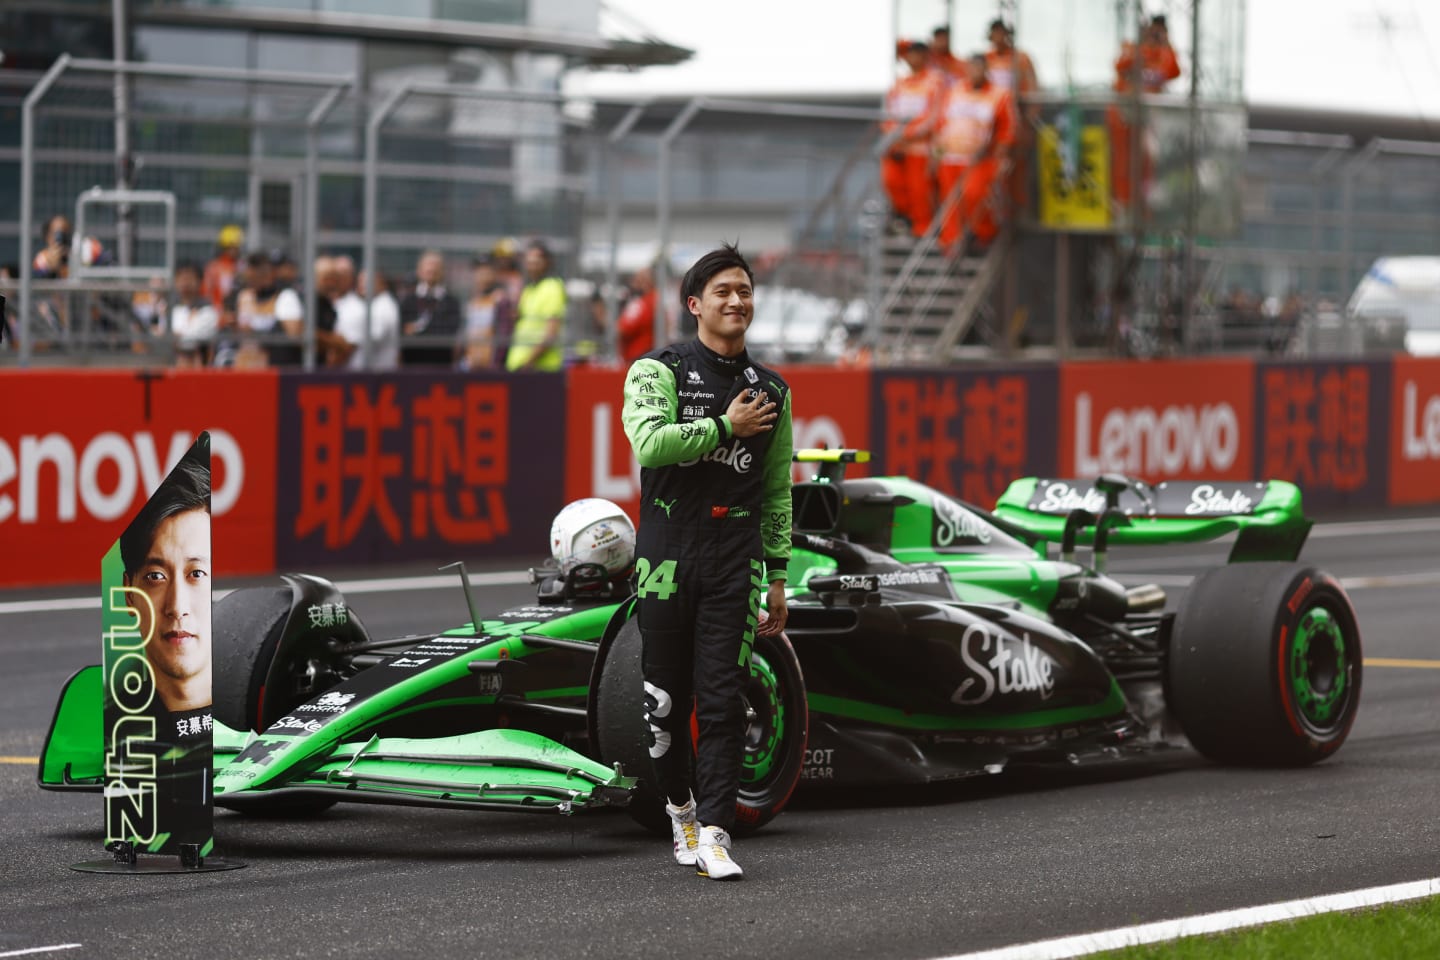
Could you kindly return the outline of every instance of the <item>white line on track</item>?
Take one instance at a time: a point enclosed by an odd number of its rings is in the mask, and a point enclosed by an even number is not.
[[[70,943],[41,947],[28,948],[5,952],[0,952],[0,958],[5,958],[71,949],[83,946],[78,943]]]
[[[1409,519],[1404,519],[1373,521],[1353,521],[1316,524],[1309,533],[1310,538],[1334,538],[1402,533],[1440,532],[1440,517],[1417,517]]]
[[[438,575],[346,581],[336,581],[336,586],[347,596],[373,593],[402,592],[459,588],[458,575],[445,576]],[[98,609],[101,603],[97,595],[43,600],[0,603],[0,615]],[[524,584],[530,582],[529,570],[469,574],[473,586],[495,586]],[[231,591],[215,591],[214,599],[218,600]]]
[[[1347,591],[1371,589],[1429,586],[1440,584],[1440,570],[1384,575],[1339,578],[1342,585]],[[1194,581],[1195,576],[1186,574],[1162,574],[1150,575],[1128,571],[1124,572],[1112,572],[1112,576],[1126,583],[1151,583],[1161,586],[1186,586]]]
[[[1199,935],[1211,934],[1327,913],[1354,910],[1440,894],[1440,878],[1438,878],[1195,916],[952,956],[943,960],[1066,960],[1106,951]]]
[[[347,596],[392,592],[407,592],[455,588],[459,581],[453,576],[417,576],[348,581],[337,581],[336,586]],[[1356,590],[1440,585],[1440,570],[1387,575],[1342,578],[1341,583],[1348,590]],[[31,601],[0,602],[0,616],[11,614],[27,614],[99,609],[99,597],[83,596]],[[1147,574],[1131,571],[1114,571],[1113,575],[1126,582],[1155,584],[1159,586],[1186,586],[1193,582],[1195,576],[1184,574]],[[531,581],[527,570],[471,574],[471,583],[476,586],[520,585]],[[216,601],[230,591],[215,591]]]
[[[1309,537],[1329,538],[1397,533],[1440,532],[1440,517],[1418,517],[1400,520],[1341,522],[1315,525]],[[336,585],[347,595],[388,592],[404,592],[451,588],[459,584],[453,574],[346,581],[337,581]],[[99,597],[83,596],[31,601],[0,602],[0,615],[99,609]],[[1341,580],[1347,589],[1416,586],[1440,584],[1440,571],[1425,571],[1384,577],[1360,577]],[[471,583],[478,586],[516,585],[529,582],[528,570],[470,574]],[[1194,577],[1182,575],[1149,575],[1128,572],[1117,573],[1126,579],[1142,580],[1164,586],[1182,586],[1192,581]],[[223,591],[216,591],[215,600],[225,595]]]

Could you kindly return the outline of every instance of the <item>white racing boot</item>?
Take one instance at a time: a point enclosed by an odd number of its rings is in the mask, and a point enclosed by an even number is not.
[[[743,870],[731,857],[731,839],[729,834],[724,828],[713,826],[701,826],[694,860],[697,874],[716,880],[727,880],[743,878]]]
[[[690,866],[696,864],[696,851],[698,846],[700,826],[696,819],[696,807],[693,796],[682,806],[675,806],[667,801],[665,806],[672,828],[674,856],[676,862],[681,865]]]

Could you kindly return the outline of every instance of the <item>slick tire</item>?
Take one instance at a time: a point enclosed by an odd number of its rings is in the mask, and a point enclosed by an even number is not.
[[[332,584],[317,578],[286,575],[284,585],[236,590],[215,603],[212,610],[213,717],[233,730],[261,732],[295,708],[340,681],[343,664],[327,640],[300,622],[310,602],[343,603],[343,598]],[[308,818],[336,804],[330,797],[294,793],[272,796],[237,794],[224,800],[223,805],[251,816]],[[364,640],[364,627],[350,611],[337,639],[344,641]]]
[[[262,731],[283,714],[262,710],[261,696],[280,635],[288,619],[291,607],[291,588],[287,585],[236,590],[214,603],[212,615],[213,716],[226,726],[239,731]]]
[[[1298,563],[1237,563],[1208,572],[1194,582],[1180,604],[1173,627],[1165,675],[1167,703],[1193,746],[1207,757],[1223,764],[1300,766],[1318,762],[1337,751],[1349,733],[1358,709],[1362,678],[1361,640],[1354,611],[1341,585],[1326,572]]]
[[[803,677],[798,660],[787,638],[757,637],[752,653],[751,673],[746,685],[747,725],[739,796],[736,811],[735,834],[746,835],[768,822],[783,810],[801,777],[808,732],[808,714]],[[670,829],[662,798],[654,788],[648,747],[641,662],[642,640],[636,619],[626,622],[608,648],[595,686],[597,746],[603,763],[621,763],[627,775],[640,777],[638,792],[627,809],[636,821],[659,835],[669,836]]]
[[[261,732],[298,706],[339,683],[347,672],[348,658],[344,648],[367,640],[363,625],[334,585],[318,577],[286,574],[282,585],[236,590],[214,604],[212,616],[213,708],[214,717],[234,730]],[[310,625],[307,610],[318,605],[347,611],[343,623],[316,629]]]

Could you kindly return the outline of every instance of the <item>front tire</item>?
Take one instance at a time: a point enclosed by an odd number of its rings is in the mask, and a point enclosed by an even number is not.
[[[752,652],[750,674],[745,683],[746,721],[740,790],[736,810],[735,833],[743,835],[758,829],[782,812],[800,779],[808,733],[808,710],[800,664],[787,638],[757,636]],[[605,653],[594,692],[597,745],[603,763],[620,763],[628,775],[641,777],[638,791],[627,809],[637,822],[666,837],[670,829],[662,798],[653,786],[653,767],[649,758],[641,661],[642,642],[637,620],[625,622]]]
[[[214,604],[212,619],[213,717],[232,729],[262,732],[296,707],[342,681],[350,667],[344,647],[365,640],[364,627],[333,584],[316,576],[284,575],[285,585],[235,590]],[[222,805],[250,815],[277,817],[308,817],[324,811],[337,802],[327,796],[243,794],[227,795]],[[321,603],[328,611],[345,610],[345,617],[328,630],[311,628],[307,610]]]
[[[1229,764],[1297,766],[1318,762],[1337,751],[1348,735],[1358,708],[1362,676],[1361,638],[1353,609],[1339,581],[1317,568],[1290,563],[1239,563],[1210,571],[1196,580],[1182,601],[1174,623],[1166,670],[1167,702],[1193,746],[1210,759]]]
[[[249,588],[234,591],[214,604],[212,635],[214,717],[232,729],[261,732],[298,706],[343,681],[353,670],[346,649],[367,639],[363,625],[333,583],[315,576],[286,574],[283,586]],[[308,610],[323,607],[327,611],[345,610],[343,621],[315,627],[308,618]]]

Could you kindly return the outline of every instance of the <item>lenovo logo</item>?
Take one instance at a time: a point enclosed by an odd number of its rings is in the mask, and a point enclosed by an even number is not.
[[[1098,425],[1092,425],[1092,398],[1088,392],[1080,392],[1075,400],[1074,472],[1085,477],[1113,471],[1150,477],[1172,477],[1187,473],[1224,472],[1233,466],[1240,451],[1241,435],[1238,415],[1229,403],[1172,405],[1157,409],[1151,406],[1109,409]]]
[[[1413,381],[1405,381],[1403,397],[1403,458],[1408,461],[1440,459],[1440,396],[1432,395],[1426,398],[1423,409],[1419,409],[1417,384]]]
[[[80,507],[90,517],[105,521],[119,519],[137,506],[137,496],[144,498],[158,488],[166,473],[188,449],[195,438],[184,430],[173,433],[162,461],[154,435],[146,430],[127,435],[108,430],[91,438],[80,451],[65,434],[22,435],[13,441],[0,439],[0,523],[37,524],[53,520],[65,523],[76,521]],[[218,517],[233,508],[243,487],[245,474],[244,458],[234,436],[223,430],[210,429],[212,457],[222,464],[223,482],[212,491],[212,513]],[[53,513],[41,509],[54,503]]]

